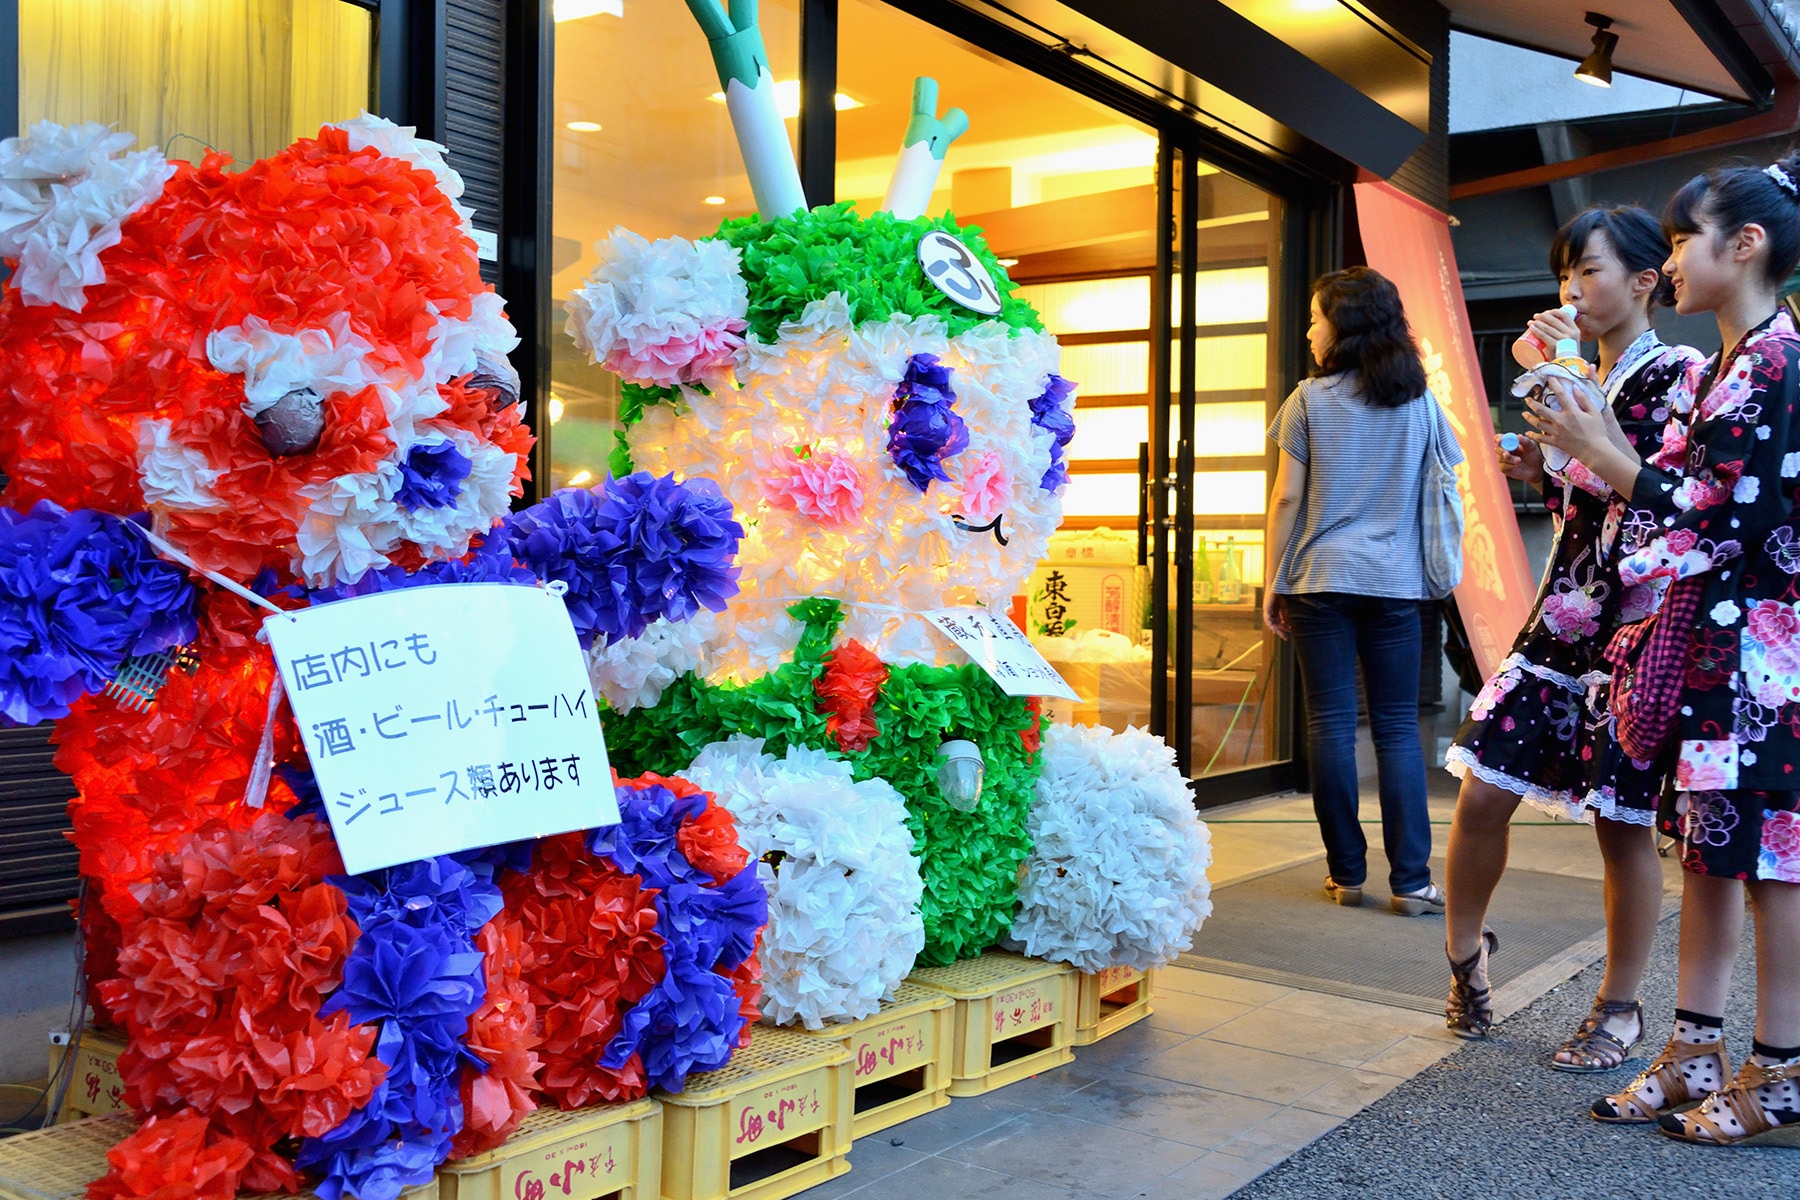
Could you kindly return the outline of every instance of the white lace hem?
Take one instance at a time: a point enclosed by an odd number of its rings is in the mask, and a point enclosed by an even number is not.
[[[1520,653],[1513,653],[1502,662],[1495,672],[1496,676],[1512,669],[1519,669],[1543,680],[1555,683],[1572,692],[1585,695],[1590,685],[1585,681],[1593,675],[1579,679],[1534,663]]]
[[[1579,823],[1592,824],[1597,816],[1622,823],[1643,826],[1654,826],[1656,815],[1655,809],[1637,809],[1619,805],[1612,788],[1591,789],[1578,801],[1573,791],[1545,789],[1538,785],[1484,765],[1465,747],[1452,744],[1446,755],[1445,769],[1460,780],[1472,773],[1482,782],[1514,793],[1531,806],[1552,816]]]

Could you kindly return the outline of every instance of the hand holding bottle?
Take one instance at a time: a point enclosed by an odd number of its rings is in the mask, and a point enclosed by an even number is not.
[[[1576,320],[1577,313],[1573,305],[1565,305],[1560,308],[1535,314],[1528,323],[1527,328],[1513,344],[1512,351],[1515,360],[1524,370],[1530,370],[1554,358],[1558,341],[1573,341],[1579,344],[1581,336]]]

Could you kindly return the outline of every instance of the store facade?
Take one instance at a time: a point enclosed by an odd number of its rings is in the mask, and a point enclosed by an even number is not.
[[[759,17],[809,203],[877,206],[909,113],[914,76],[936,77],[944,105],[966,109],[972,129],[952,148],[931,207],[978,227],[1064,347],[1063,373],[1080,384],[1065,523],[1018,608],[1083,696],[1064,719],[1148,727],[1169,739],[1203,806],[1305,783],[1298,702],[1288,648],[1263,630],[1257,598],[1265,501],[1274,466],[1263,428],[1308,363],[1304,339],[1308,280],[1360,255],[1350,208],[1354,181],[1380,177],[1439,211],[1446,207],[1447,11],[1433,0],[1214,0],[989,4],[976,0],[764,0]],[[208,146],[250,160],[366,107],[446,144],[482,240],[483,271],[504,295],[523,342],[515,357],[539,436],[534,487],[581,486],[605,472],[620,417],[617,382],[582,357],[563,331],[565,300],[594,264],[593,243],[620,225],[646,236],[701,237],[754,207],[702,35],[681,0],[5,0],[0,3],[0,60],[16,70],[0,94],[0,126],[23,129],[37,120],[112,122],[176,158],[198,158]],[[73,887],[73,857],[61,840],[63,800],[42,730],[11,730],[1,751],[0,909],[17,929],[53,925]]]

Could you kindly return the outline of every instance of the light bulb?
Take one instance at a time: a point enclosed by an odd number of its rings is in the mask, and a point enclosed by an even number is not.
[[[940,792],[951,806],[960,812],[973,812],[980,802],[984,775],[984,764],[979,748],[971,740],[946,740],[938,749],[937,781]]]

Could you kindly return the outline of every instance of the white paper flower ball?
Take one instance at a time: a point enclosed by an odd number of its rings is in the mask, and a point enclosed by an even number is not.
[[[1140,970],[1166,964],[1188,948],[1211,907],[1206,870],[1212,860],[1209,833],[1196,814],[1188,784],[1175,767],[1173,750],[1161,740],[1133,727],[1119,734],[1100,727],[1052,726],[1045,733],[1041,754],[1043,768],[1027,827],[1034,845],[1019,894],[1021,908],[1011,933],[1029,955],[1071,964],[1087,973],[1118,965]]]
[[[682,776],[711,793],[734,814],[742,843],[755,860],[769,899],[769,918],[761,951],[765,1013],[780,1025],[800,1021],[810,1028],[872,1016],[911,970],[925,940],[919,905],[923,888],[902,797],[883,780],[854,781],[851,766],[819,750],[791,746],[782,760],[762,752],[763,740],[737,737],[705,746]]]

